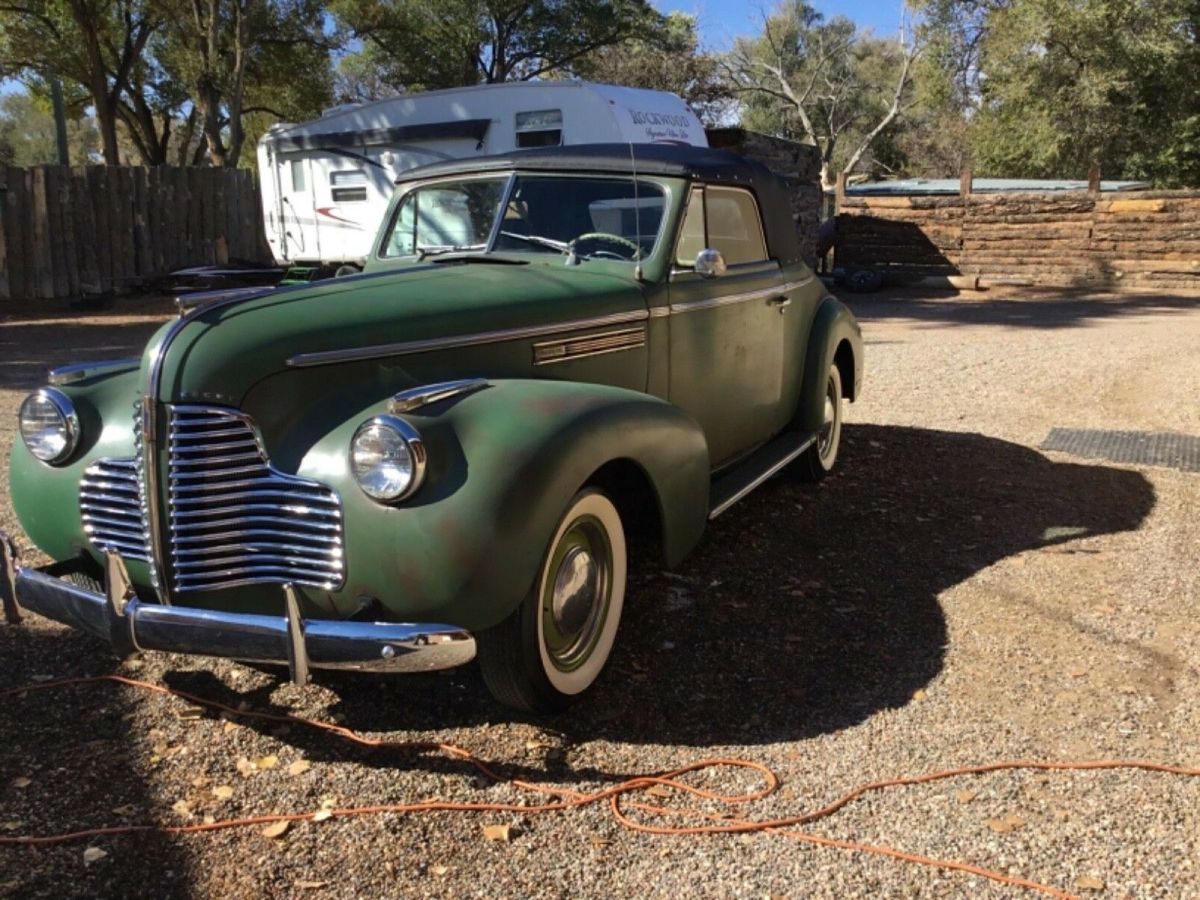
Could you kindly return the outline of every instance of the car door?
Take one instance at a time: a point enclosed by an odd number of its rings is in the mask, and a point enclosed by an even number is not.
[[[670,318],[670,366],[669,399],[694,417],[707,435],[711,461],[714,467],[735,459],[781,430],[791,413],[785,407],[783,367],[785,324],[781,317],[788,305],[778,264],[768,256],[760,214],[753,193],[740,188],[697,186],[691,190],[678,241],[669,286]],[[695,271],[696,255],[707,247],[721,252],[727,267],[724,274],[708,277]]]

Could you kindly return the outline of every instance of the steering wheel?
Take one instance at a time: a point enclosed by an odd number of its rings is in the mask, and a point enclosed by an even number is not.
[[[633,255],[628,258],[636,260],[641,254],[641,248],[637,243],[619,235],[605,232],[590,232],[579,235],[570,242],[571,248],[575,248],[581,241],[600,241],[615,244],[628,251]]]

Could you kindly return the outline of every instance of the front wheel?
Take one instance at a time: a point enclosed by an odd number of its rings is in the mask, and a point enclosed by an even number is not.
[[[830,366],[827,380],[823,408],[822,422],[813,445],[808,448],[798,461],[797,468],[804,479],[810,481],[819,481],[832,471],[837,461],[842,423],[843,394],[840,372],[836,364]]]
[[[624,530],[617,509],[602,491],[588,488],[575,496],[555,531],[536,580],[520,607],[502,623],[477,635],[478,658],[485,683],[498,701],[519,709],[536,712],[554,712],[564,708],[593,684],[607,662],[618,627],[625,593],[627,554]]]

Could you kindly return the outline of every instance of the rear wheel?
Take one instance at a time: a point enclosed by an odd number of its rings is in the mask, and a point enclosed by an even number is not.
[[[839,368],[834,364],[830,368],[827,378],[823,409],[822,422],[813,445],[803,454],[796,465],[803,479],[810,481],[819,481],[832,471],[837,462],[842,422],[842,384]]]
[[[519,608],[502,623],[477,635],[478,657],[485,682],[498,701],[525,711],[550,712],[561,710],[593,685],[607,661],[618,629],[626,583],[626,540],[619,514],[610,499],[598,489],[585,489],[572,500],[551,541],[537,579]]]

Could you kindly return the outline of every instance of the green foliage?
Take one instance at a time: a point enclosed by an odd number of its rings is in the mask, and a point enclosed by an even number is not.
[[[1021,177],[1082,177],[1095,165],[1108,177],[1150,179],[1163,186],[1200,185],[1200,156],[1197,152],[1197,123],[1200,119],[1200,95],[1195,80],[1200,67],[1200,5],[1192,0],[930,0],[925,10],[933,67],[924,75],[930,84],[944,86],[929,107],[944,115],[959,115],[974,169],[979,174]]]
[[[8,94],[0,97],[0,165],[30,167],[58,162],[55,125],[49,99],[32,92]],[[68,150],[72,164],[79,165],[93,160],[98,154],[98,142],[94,121],[83,113],[78,104],[68,106],[67,128]]]
[[[572,64],[569,74],[590,81],[665,91],[681,96],[704,121],[711,123],[719,121],[733,103],[730,88],[722,74],[718,57],[700,49],[696,17],[674,11],[666,17],[663,27],[589,53]]]
[[[374,69],[374,80],[398,92],[528,79],[563,71],[589,54],[662,27],[662,17],[644,0],[444,0],[436,4],[423,0],[332,0],[328,8],[343,28],[364,45],[365,59],[359,62]]]

